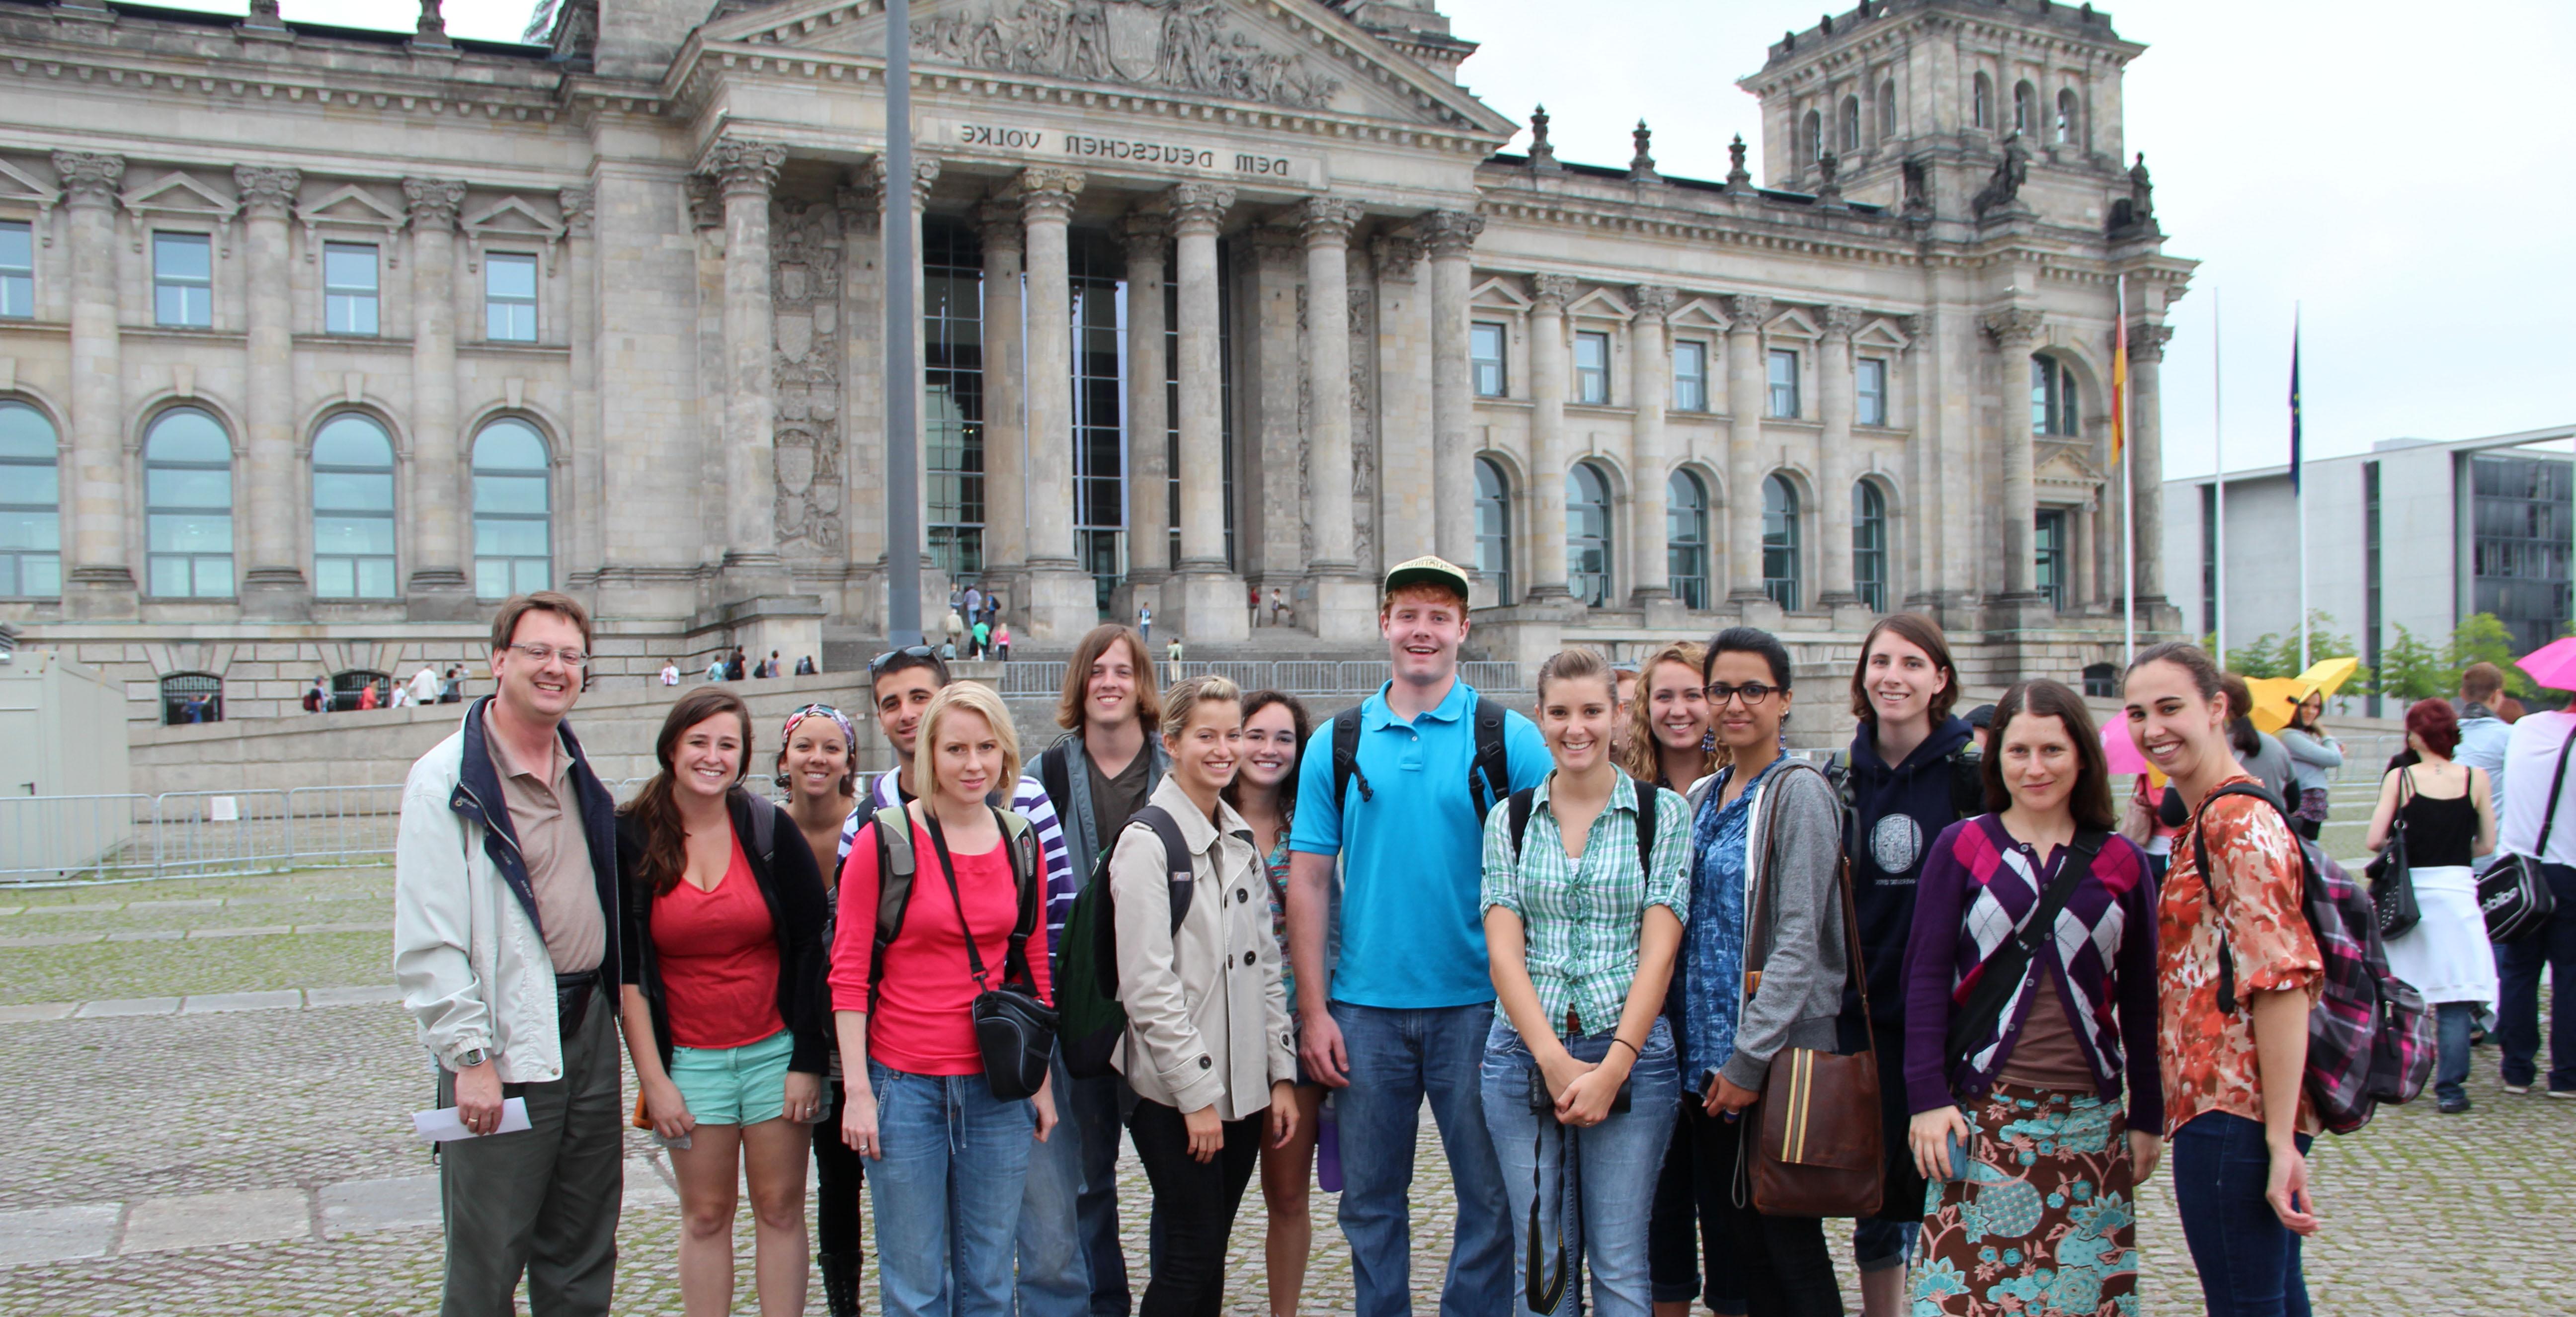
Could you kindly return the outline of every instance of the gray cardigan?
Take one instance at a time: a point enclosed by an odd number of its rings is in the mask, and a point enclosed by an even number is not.
[[[1850,953],[1840,905],[1841,825],[1837,796],[1820,769],[1792,759],[1756,789],[1748,835],[1748,894],[1764,890],[1762,863],[1772,836],[1780,838],[1766,904],[1755,921],[1748,899],[1748,920],[1762,924],[1768,949],[1759,992],[1742,1002],[1733,1052],[1719,1073],[1739,1087],[1760,1091],[1773,1056],[1790,1047],[1835,1052]],[[1694,816],[1717,779],[1713,776],[1695,784],[1689,795]]]

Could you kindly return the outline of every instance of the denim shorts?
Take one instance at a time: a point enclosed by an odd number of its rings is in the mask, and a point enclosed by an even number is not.
[[[793,1048],[792,1033],[783,1029],[759,1041],[729,1049],[674,1047],[668,1071],[696,1122],[706,1124],[748,1126],[779,1118],[784,1112],[784,1084]]]

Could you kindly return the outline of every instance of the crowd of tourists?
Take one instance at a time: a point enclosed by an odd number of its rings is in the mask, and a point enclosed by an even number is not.
[[[2264,789],[2234,683],[2189,643],[2144,649],[2123,677],[2124,729],[2161,783],[2118,793],[2086,701],[2050,679],[2016,684],[1972,725],[1941,628],[1907,613],[1876,624],[1843,691],[1858,730],[1822,764],[1786,752],[1800,691],[1783,642],[1751,626],[1661,648],[1629,669],[1573,648],[1540,667],[1533,710],[1506,709],[1459,679],[1469,581],[1454,565],[1422,557],[1386,575],[1379,618],[1391,669],[1377,695],[1319,724],[1297,698],[1194,675],[1157,690],[1146,636],[1114,623],[1083,636],[1069,662],[1052,745],[1028,754],[1001,699],[920,645],[869,663],[870,710],[801,707],[768,737],[735,693],[701,685],[675,702],[654,746],[659,772],[622,807],[593,772],[569,723],[592,639],[582,605],[559,593],[512,599],[492,623],[492,693],[409,776],[397,853],[396,972],[447,1104],[475,1136],[441,1145],[446,1314],[508,1314],[523,1276],[536,1314],[609,1312],[627,1125],[665,1147],[680,1192],[679,1288],[692,1315],[732,1311],[736,1209],[748,1192],[760,1311],[801,1313],[817,1268],[831,1314],[860,1312],[864,1210],[874,1213],[876,1304],[885,1314],[1194,1316],[1224,1311],[1227,1237],[1257,1174],[1269,1311],[1300,1310],[1318,1168],[1333,1174],[1358,1314],[1411,1312],[1416,1127],[1427,1104],[1454,1197],[1439,1310],[1465,1315],[1689,1312],[1794,1317],[1843,1311],[1826,1225],[1848,1217],[1866,1314],[2117,1314],[2137,1311],[2136,1188],[2169,1156],[2173,1199],[2210,1314],[2307,1314],[2300,1244],[2327,1224],[2310,1192],[2309,1012],[2329,963],[2302,905],[2310,795],[2342,752],[2308,709],[2281,738],[2280,787]],[[2558,984],[2549,1093],[2576,1098],[2576,828],[2551,830],[2576,715],[2533,713],[2502,736],[2432,700],[2407,711],[2409,754],[2383,786],[2369,840],[2404,834],[2422,917],[2386,954],[2440,1015],[2440,1100],[2463,1108],[2470,1028],[2493,1020],[2510,1092],[2534,1084],[2540,968]],[[2489,960],[2470,866],[2498,844],[2539,861],[2560,902],[2544,933]],[[1153,1192],[1148,1258],[1122,1251],[1117,1164],[1130,1145]],[[859,720],[872,717],[896,767],[861,774]],[[620,1039],[641,1091],[621,1094]],[[517,1100],[528,1128],[496,1133]]]

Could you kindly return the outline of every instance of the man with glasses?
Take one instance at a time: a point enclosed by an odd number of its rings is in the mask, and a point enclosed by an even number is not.
[[[1076,1205],[1082,1185],[1081,1152],[1071,1121],[1065,1121],[1043,1142],[1033,1146],[1017,1235],[1017,1278],[1020,1311],[1030,1317],[1087,1313],[1090,1299],[1090,1270],[1077,1242]],[[880,654],[870,662],[871,697],[880,729],[897,756],[897,765],[869,781],[865,802],[844,822],[838,855],[845,862],[860,826],[875,810],[908,804],[916,795],[915,758],[924,714],[935,693],[952,679],[937,653],[924,645]],[[1062,929],[1078,892],[1057,810],[1035,777],[1023,776],[1008,791],[997,788],[987,802],[1025,816],[1040,844],[1046,871],[1046,934],[1051,971],[1059,965]],[[1058,1064],[1057,1092],[1070,1092],[1070,1080]]]
[[[472,1137],[441,1145],[441,1196],[446,1235],[443,1317],[506,1317],[524,1270],[533,1312],[604,1315],[610,1308],[622,1183],[621,1070],[613,1021],[620,966],[613,802],[563,719],[583,690],[591,623],[582,604],[562,593],[540,592],[505,602],[492,625],[490,665],[497,691],[467,707],[460,729],[416,762],[406,782],[398,832],[394,935],[396,978],[421,1042],[437,1066],[436,1103],[453,1106]],[[497,1134],[509,1100],[523,1100],[529,1128]]]
[[[1439,1310],[1448,1317],[1495,1317],[1520,1310],[1502,1174],[1481,1108],[1480,1074],[1495,1003],[1479,909],[1484,815],[1513,791],[1538,785],[1551,768],[1550,753],[1533,722],[1516,712],[1489,710],[1457,673],[1459,650],[1469,630],[1467,575],[1436,556],[1399,564],[1385,579],[1380,618],[1393,677],[1361,706],[1317,731],[1303,751],[1292,830],[1287,916],[1305,1075],[1335,1089],[1344,1187],[1338,1217],[1353,1254],[1356,1308],[1361,1317],[1395,1317],[1410,1311],[1409,1196],[1419,1111],[1428,1095],[1450,1168],[1457,1202],[1454,1243]],[[1338,963],[1330,963],[1336,857],[1341,861]],[[1497,756],[1505,782],[1490,780]]]

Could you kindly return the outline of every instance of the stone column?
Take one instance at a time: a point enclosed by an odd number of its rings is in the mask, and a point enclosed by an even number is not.
[[[1831,610],[1856,605],[1852,535],[1852,488],[1856,463],[1852,432],[1856,407],[1856,382],[1851,338],[1862,322],[1861,312],[1849,306],[1826,306],[1822,313],[1824,335],[1820,345],[1819,376],[1821,436],[1820,443],[1820,504],[1822,591],[1818,603]]]
[[[1174,512],[1169,448],[1172,423],[1168,385],[1173,365],[1167,358],[1166,258],[1172,235],[1172,219],[1159,208],[1132,211],[1120,223],[1127,282],[1127,410],[1129,441],[1129,593],[1143,595],[1121,611],[1134,617],[1136,602],[1163,607],[1161,581],[1177,567],[1170,546]],[[1185,380],[1181,387],[1185,410],[1189,385]],[[1185,453],[1190,439],[1185,432],[1181,442]]]
[[[411,463],[405,498],[411,510],[407,548],[411,569],[406,591],[409,616],[414,620],[464,620],[474,613],[474,587],[468,575],[471,493],[465,476],[466,456],[457,425],[455,354],[456,302],[454,230],[467,185],[451,180],[406,179],[404,185],[412,226],[412,299],[413,309]]]
[[[1073,523],[1072,427],[1070,294],[1067,230],[1071,208],[1086,179],[1079,172],[1045,167],[1024,169],[1013,186],[1021,207],[1026,239],[1028,372],[1027,378],[1029,535],[1027,603],[1031,638],[1069,644],[1097,622],[1098,611],[1092,579],[1076,556]]]
[[[1318,638],[1329,641],[1363,641],[1374,633],[1375,593],[1372,584],[1357,577],[1352,495],[1352,394],[1349,357],[1348,239],[1361,213],[1355,203],[1321,196],[1309,200],[1297,211],[1305,252],[1307,299],[1306,373],[1309,389],[1308,518],[1313,530],[1313,557],[1306,567],[1312,579]]]
[[[1244,580],[1227,561],[1224,537],[1225,495],[1220,293],[1216,238],[1236,195],[1230,187],[1186,182],[1171,189],[1170,206],[1177,282],[1179,511],[1182,541],[1178,600],[1169,586],[1162,593],[1167,607],[1172,607],[1175,632],[1195,642],[1238,642],[1248,635]]]
[[[846,328],[842,381],[846,468],[845,535],[847,547],[843,617],[855,624],[882,630],[886,618],[884,563],[886,505],[884,496],[885,410],[885,285],[882,237],[883,215],[882,182],[873,168],[861,167],[834,193],[843,237],[842,317]]]
[[[2128,440],[2135,450],[2122,464],[2138,475],[2134,497],[2136,594],[2142,629],[2150,626],[2149,619],[2168,613],[2162,570],[2162,517],[2160,368],[2165,345],[2173,331],[2168,325],[2140,322],[2130,327],[2128,391],[2132,416]],[[2165,630],[2180,626],[2178,619],[2156,624]]]
[[[1312,630],[1315,622],[1305,579],[1305,504],[1300,488],[1303,436],[1299,413],[1303,368],[1299,352],[1298,278],[1303,259],[1295,233],[1282,226],[1255,227],[1235,248],[1239,279],[1250,293],[1239,304],[1243,331],[1236,341],[1249,349],[1243,356],[1253,399],[1241,414],[1256,421],[1250,459],[1238,475],[1250,482],[1242,505],[1252,513],[1250,558],[1255,576],[1266,592],[1276,586],[1293,606],[1295,625]]]
[[[598,270],[594,189],[586,186],[559,190],[558,204],[566,229],[565,271],[568,282],[571,413],[569,516],[573,531],[569,579],[596,573],[606,566],[606,455],[602,435],[599,381],[599,325]]]
[[[1672,386],[1667,319],[1676,296],[1672,287],[1640,284],[1629,291],[1635,317],[1631,325],[1631,399],[1633,403],[1630,462],[1631,471],[1629,576],[1631,605],[1648,610],[1651,615],[1671,599],[1666,525],[1668,462],[1665,446],[1665,422]]]
[[[2033,591],[2035,514],[2035,442],[2026,401],[2032,348],[2043,322],[2043,312],[2028,308],[2007,308],[1986,313],[1982,324],[1996,342],[2002,399],[1999,445],[2001,460],[2000,504],[1997,510],[2004,553],[2003,593],[2016,597],[2028,596]]]
[[[1729,430],[1727,453],[1727,598],[1740,606],[1766,604],[1762,563],[1763,515],[1761,430],[1768,403],[1767,370],[1762,329],[1773,311],[1769,297],[1738,295],[1725,299],[1731,322],[1726,336]]]
[[[1473,276],[1467,253],[1485,229],[1485,217],[1462,210],[1434,210],[1416,225],[1431,256],[1431,431],[1432,539],[1440,556],[1473,572],[1476,562],[1475,381],[1467,359],[1467,298]]]
[[[123,156],[57,150],[52,159],[66,199],[71,277],[70,323],[72,454],[69,494],[71,569],[64,594],[65,612],[81,618],[130,618],[137,614],[137,584],[128,566],[127,495],[122,419],[123,398],[117,269],[117,199],[125,163]]]
[[[780,144],[728,137],[711,146],[704,170],[716,179],[725,212],[724,322],[726,400],[723,429],[727,543],[723,563],[726,574],[736,578],[772,574],[780,564],[776,541],[773,386],[774,310],[771,283],[770,199],[787,152]],[[738,598],[762,593],[762,584],[741,579],[729,593]]]
[[[1376,432],[1379,437],[1378,506],[1374,509],[1381,563],[1390,565],[1438,549],[1435,508],[1439,499],[1436,433],[1433,445],[1420,443],[1420,436],[1434,432],[1431,327],[1421,269],[1424,245],[1413,235],[1387,234],[1370,242],[1375,314],[1374,373],[1377,387]],[[1371,510],[1362,509],[1363,525]]]
[[[247,554],[241,592],[246,617],[261,620],[293,620],[309,615],[309,596],[297,531],[308,522],[297,491],[308,484],[296,476],[290,282],[289,221],[302,179],[296,169],[237,166],[234,172],[245,220],[247,365],[244,405]]]
[[[1568,347],[1565,336],[1564,308],[1576,286],[1569,276],[1541,274],[1528,277],[1532,303],[1528,354],[1532,408],[1529,448],[1529,504],[1530,586],[1522,593],[1525,602],[1535,605],[1562,604],[1568,597],[1565,486],[1568,471],[1564,434],[1564,408],[1569,380]]]
[[[983,376],[985,503],[984,557],[987,575],[1014,607],[1018,603],[1028,556],[1026,470],[1029,456],[1022,402],[1026,373],[1022,341],[1022,304],[1023,232],[1017,207],[987,199],[975,211],[984,261]]]
[[[910,210],[913,261],[910,271],[915,312],[910,328],[916,373],[910,382],[914,397],[913,411],[917,427],[913,435],[916,502],[915,524],[922,529],[921,551],[915,568],[919,573],[919,598],[944,604],[950,585],[948,574],[931,553],[928,536],[930,521],[930,457],[928,441],[927,347],[927,297],[925,225],[928,200],[943,166],[938,158],[915,149]],[[879,187],[880,202],[890,206],[893,194],[890,183]],[[882,154],[872,164],[881,171],[886,164]]]

